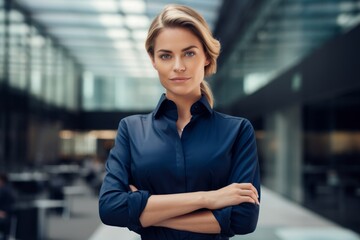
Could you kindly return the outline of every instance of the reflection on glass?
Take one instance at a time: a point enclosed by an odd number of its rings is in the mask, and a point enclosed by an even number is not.
[[[15,88],[23,90],[27,87],[27,45],[29,29],[27,25],[23,21],[23,15],[19,12],[12,9],[9,13],[9,22],[10,20],[9,29],[9,85]]]
[[[52,40],[47,36],[40,32],[41,30],[27,23],[22,12],[15,9],[9,10],[8,43],[8,69],[5,68],[4,59],[5,61],[5,12],[3,4],[3,0],[0,0],[0,81],[4,80],[5,69],[9,74],[8,81],[10,88],[29,92],[30,96],[53,106],[64,107],[68,109],[76,110],[78,103],[78,80],[77,76],[80,70],[75,67],[75,63],[65,50],[54,44]]]
[[[43,37],[39,35],[38,31],[34,28],[32,28],[31,41],[30,40],[31,62],[30,87],[30,92],[31,94],[39,99],[41,98],[42,89],[43,85],[43,60],[42,55],[43,53],[44,39]]]
[[[4,81],[3,80],[4,74],[4,66],[5,48],[5,26],[4,22],[5,18],[5,12],[3,6],[3,0],[0,0],[0,82]]]
[[[65,100],[66,100],[65,104],[66,108],[72,110],[76,110],[78,106],[77,98],[79,93],[78,88],[78,79],[77,74],[78,74],[74,61],[69,59],[70,60],[66,61],[65,68],[66,68],[65,73],[64,80],[66,92],[65,90]]]
[[[49,103],[53,103],[54,90],[53,81],[53,73],[54,75],[53,66],[54,62],[53,55],[54,57],[53,50],[54,52],[52,41],[48,38],[45,43],[45,84],[45,91],[43,92],[43,96],[46,102]]]
[[[123,110],[139,110],[150,109],[156,106],[156,104],[163,90],[163,89],[160,83],[154,84],[154,79],[149,77],[147,78],[130,78],[119,75],[118,77],[108,76],[98,77],[89,72],[85,72],[83,75],[82,96],[82,108],[87,111],[96,110],[114,110],[118,109]],[[133,94],[135,92],[138,94]]]

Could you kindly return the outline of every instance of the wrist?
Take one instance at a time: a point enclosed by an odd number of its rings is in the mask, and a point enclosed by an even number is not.
[[[212,191],[201,191],[203,192],[199,192],[200,196],[200,200],[199,200],[201,205],[200,208],[203,208],[210,209],[211,203],[209,195]]]

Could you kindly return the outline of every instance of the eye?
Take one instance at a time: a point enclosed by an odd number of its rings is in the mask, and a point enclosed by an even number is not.
[[[195,56],[195,52],[191,51],[187,51],[186,53],[185,51],[185,56],[186,56],[190,57]]]
[[[165,60],[167,60],[171,58],[171,55],[169,54],[162,54],[158,57],[160,57],[160,59]]]

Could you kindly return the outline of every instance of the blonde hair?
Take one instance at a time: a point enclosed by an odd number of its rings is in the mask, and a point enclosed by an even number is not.
[[[182,5],[172,4],[166,6],[160,14],[156,16],[150,26],[145,44],[146,50],[151,57],[154,57],[154,47],[155,39],[164,28],[172,28],[177,27],[184,28],[191,31],[199,39],[203,46],[205,54],[210,63],[204,67],[205,77],[210,76],[216,72],[217,66],[216,61],[220,52],[220,42],[214,38],[206,22],[202,16],[193,9]],[[204,79],[200,86],[202,94],[206,97],[210,105],[213,106],[214,100],[212,92],[208,83]]]

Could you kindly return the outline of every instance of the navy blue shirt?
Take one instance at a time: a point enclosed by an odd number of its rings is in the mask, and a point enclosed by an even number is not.
[[[101,220],[108,225],[126,227],[140,234],[143,240],[182,239],[227,239],[236,234],[245,234],[253,231],[256,227],[259,210],[259,206],[251,203],[244,203],[212,211],[221,228],[221,234],[202,234],[159,227],[151,227],[143,228],[140,223],[139,218],[146,205],[148,198],[153,194],[169,194],[202,191],[216,190],[233,183],[252,183],[257,189],[260,195],[260,180],[255,137],[253,128],[249,121],[243,118],[226,115],[213,110],[204,96],[191,107],[192,118],[183,131],[181,138],[178,134],[176,123],[178,117],[175,103],[162,96],[155,110],[148,114],[126,117],[120,121],[117,135],[114,146],[110,153],[106,163],[106,175],[100,191],[99,206]],[[139,190],[135,192],[130,191],[129,184],[135,185]]]

